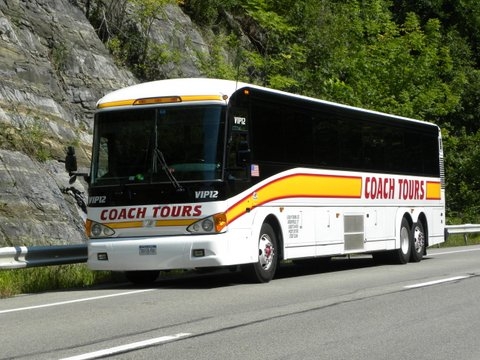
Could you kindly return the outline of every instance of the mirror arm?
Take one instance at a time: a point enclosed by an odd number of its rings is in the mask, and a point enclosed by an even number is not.
[[[78,176],[83,177],[83,178],[89,185],[90,181],[90,175],[87,173],[73,172],[69,172],[70,180],[69,179],[69,184],[73,184],[76,180]]]

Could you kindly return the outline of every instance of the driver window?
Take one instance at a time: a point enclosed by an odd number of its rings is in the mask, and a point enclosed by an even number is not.
[[[227,168],[228,172],[228,178],[231,180],[243,180],[248,178],[248,163],[243,164],[240,160],[239,157],[242,151],[249,150],[249,146],[247,112],[245,109],[235,108],[237,109],[232,109],[230,119],[230,134],[228,146]]]

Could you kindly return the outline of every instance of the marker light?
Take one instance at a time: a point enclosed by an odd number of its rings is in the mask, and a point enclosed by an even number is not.
[[[195,257],[204,257],[205,255],[205,250],[203,249],[193,249],[192,252],[192,256]]]
[[[170,103],[181,102],[182,100],[180,97],[176,96],[172,96],[170,97],[158,97],[148,98],[138,99],[133,102],[133,105],[146,105],[164,103]]]
[[[105,252],[101,252],[103,253],[97,253],[97,260],[100,261],[108,261],[108,254]]]
[[[227,224],[228,226],[226,215],[225,213],[219,213],[200,220],[190,225],[187,229],[190,233],[195,234],[208,234],[219,233],[225,231]]]

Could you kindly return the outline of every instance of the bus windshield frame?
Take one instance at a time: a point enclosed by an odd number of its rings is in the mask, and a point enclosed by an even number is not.
[[[221,180],[223,176],[223,162],[225,129],[226,107],[221,105],[206,105],[149,106],[145,107],[101,111],[96,114],[95,118],[91,175],[91,186],[102,186],[123,184],[160,183],[171,183],[177,187],[183,182],[200,182]]]

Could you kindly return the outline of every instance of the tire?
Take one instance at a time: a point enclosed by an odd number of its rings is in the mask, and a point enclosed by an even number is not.
[[[160,271],[156,270],[151,270],[149,271],[129,271],[125,272],[125,276],[129,282],[139,285],[144,285],[153,283],[158,278]]]
[[[409,223],[406,218],[403,218],[401,223],[400,232],[400,248],[392,252],[392,259],[394,263],[401,264],[406,264],[410,260],[413,242],[412,237],[412,232]]]
[[[425,242],[426,238],[424,228],[422,222],[418,222],[413,225],[412,232],[412,245],[410,261],[413,262],[420,262],[422,259],[425,251],[425,247],[426,243]]]
[[[258,260],[256,263],[243,265],[242,269],[248,281],[259,283],[266,283],[273,279],[277,267],[278,259],[277,238],[275,233],[270,224],[264,223],[261,228],[258,243]]]

